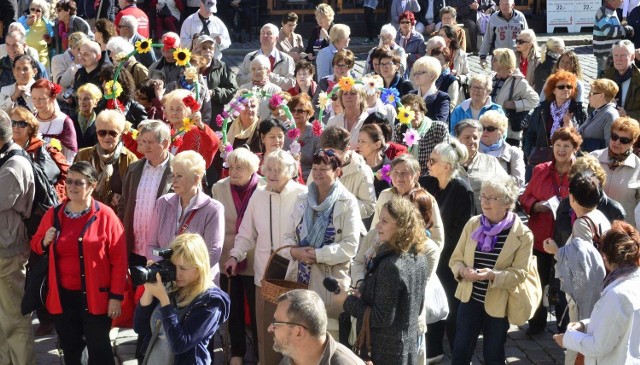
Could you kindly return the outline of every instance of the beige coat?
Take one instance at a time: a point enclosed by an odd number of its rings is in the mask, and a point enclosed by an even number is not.
[[[529,262],[532,256],[533,238],[532,232],[522,222],[516,215],[515,221],[493,268],[496,277],[490,281],[486,294],[484,307],[487,314],[496,318],[502,318],[507,316],[507,303],[509,296],[508,290],[524,282],[527,276]],[[462,279],[459,275],[460,268],[469,267],[474,267],[474,263],[477,241],[471,239],[471,234],[480,226],[480,215],[471,218],[464,228],[457,245],[450,259],[449,264],[455,278],[459,283],[456,290],[455,297],[465,303],[470,300],[472,291],[473,283]],[[521,317],[522,313],[515,316]]]
[[[516,112],[527,111],[533,110],[539,103],[539,96],[518,69],[516,69],[511,76],[509,76],[493,101],[499,105],[504,105],[504,101],[512,100],[515,101],[516,108]],[[510,125],[507,132],[507,137],[522,140],[522,131],[518,132],[512,131]],[[511,99],[509,97],[511,86],[514,83],[514,91]]]

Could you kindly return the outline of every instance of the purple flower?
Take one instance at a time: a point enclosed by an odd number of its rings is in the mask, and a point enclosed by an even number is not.
[[[390,164],[385,164],[379,171],[378,169],[377,176],[378,180],[382,181],[386,181],[389,184],[393,183],[390,174],[391,167]]]
[[[223,115],[218,114],[216,117],[216,122],[218,127],[222,127],[224,119],[222,116]]]
[[[407,147],[411,147],[417,143],[420,139],[420,137],[415,129],[408,129],[404,134],[403,142]]]
[[[291,155],[295,156],[299,155],[301,148],[301,146],[296,139],[290,145],[290,151]]]

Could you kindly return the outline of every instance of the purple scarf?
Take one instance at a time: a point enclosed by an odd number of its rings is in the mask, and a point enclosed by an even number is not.
[[[493,250],[497,241],[497,235],[504,230],[512,227],[516,217],[515,213],[509,211],[503,220],[493,226],[483,213],[480,219],[480,226],[471,234],[471,238],[477,241],[477,249],[478,249],[484,252],[489,252]]]
[[[244,186],[236,186],[231,183],[231,191],[234,204],[237,214],[237,218],[235,226],[236,230],[236,233],[239,232],[239,228],[241,224],[250,199],[257,186],[259,179],[258,174],[254,172],[248,184]]]
[[[636,271],[638,267],[634,265],[623,265],[625,266],[620,266],[609,273],[605,278],[603,284],[603,290],[612,283],[618,279],[626,277],[630,275]]]

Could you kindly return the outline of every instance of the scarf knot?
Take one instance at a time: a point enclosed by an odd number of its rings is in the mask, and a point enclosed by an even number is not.
[[[486,145],[482,142],[480,142],[480,151],[483,153],[493,152],[499,150],[503,147],[504,143],[504,139],[503,138],[499,138],[497,142],[495,144],[491,145]]]
[[[609,166],[612,171],[623,164],[625,160],[629,157],[632,151],[631,147],[624,152],[619,154],[613,153],[613,151],[609,147],[608,154],[609,162]]]
[[[497,241],[497,235],[504,230],[512,227],[515,221],[515,213],[508,211],[504,219],[496,224],[491,224],[487,217],[483,213],[480,218],[480,226],[471,234],[471,238],[477,242],[477,249],[485,252],[489,252],[493,250]]]

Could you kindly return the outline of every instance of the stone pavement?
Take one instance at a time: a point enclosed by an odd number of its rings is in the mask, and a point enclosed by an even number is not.
[[[563,364],[564,352],[555,343],[552,339],[552,335],[555,331],[555,317],[550,315],[546,331],[538,336],[530,337],[525,334],[526,325],[521,328],[514,326],[510,328],[506,345],[507,363],[520,365],[529,364],[543,365],[548,364]],[[583,81],[588,93],[589,83],[594,79],[596,71],[596,61],[592,54],[591,43],[591,34],[561,35],[567,46],[578,54],[584,75]],[[134,355],[137,336],[131,329],[114,329],[111,333],[117,364],[128,365],[137,365]],[[55,334],[36,338],[35,350],[38,365],[59,364],[64,364],[57,347],[57,342]],[[259,41],[247,42],[249,43],[234,44],[232,48],[223,52],[223,59],[236,73],[246,53],[259,48]],[[362,72],[364,63],[367,53],[371,46],[362,44],[363,38],[353,38],[350,47],[356,54],[357,60],[354,70],[359,76]],[[214,359],[214,365],[224,365],[222,348],[220,335],[215,335],[216,355]],[[478,56],[469,56],[470,71],[474,73],[490,72],[481,68]],[[482,340],[479,340],[473,360],[473,364],[482,364]],[[538,40],[541,44],[552,35],[539,35]],[[255,359],[247,356],[245,364],[256,364]],[[442,364],[449,364],[448,352]],[[34,332],[37,327],[37,319],[34,319]]]

